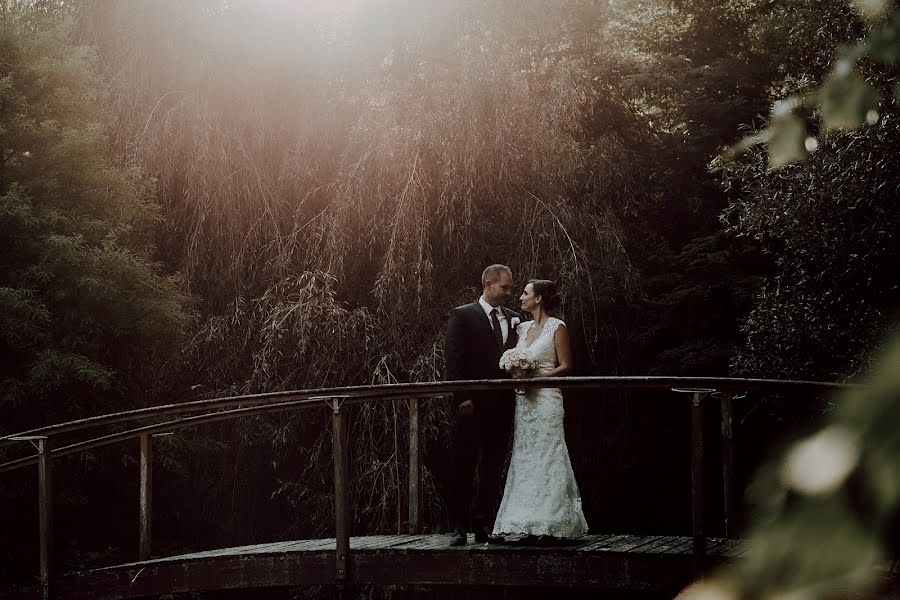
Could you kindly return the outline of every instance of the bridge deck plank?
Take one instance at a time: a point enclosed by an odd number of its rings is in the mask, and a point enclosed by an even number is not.
[[[627,552],[648,542],[652,536],[633,536],[628,536],[615,544],[603,549],[607,552]]]
[[[465,547],[450,547],[450,535],[423,535],[352,536],[348,583],[423,585],[586,587],[614,589],[676,591],[691,580],[691,538],[676,536],[590,535],[576,540],[542,545],[475,543],[471,538]],[[111,600],[205,590],[335,584],[336,580],[335,539],[285,541],[209,550],[65,574],[55,582],[61,598]],[[707,541],[711,562],[726,561],[747,547],[738,540],[714,538]],[[40,597],[36,588],[0,592],[0,600]]]
[[[597,536],[597,540],[594,542],[578,549],[579,552],[592,552],[600,550],[614,544],[627,536],[619,535],[603,535]]]
[[[692,551],[692,547],[693,543],[691,538],[681,538],[669,548],[659,551],[659,553],[669,555],[677,555]]]
[[[644,536],[628,548],[621,549],[620,551],[632,553],[645,553],[660,541],[664,536],[654,535],[656,536]]]
[[[634,549],[633,552],[658,553],[677,542],[679,543],[684,539],[679,536],[656,536],[656,539],[646,545]]]
[[[729,548],[723,552],[723,556],[730,558],[734,558],[739,556],[745,552],[749,547],[746,541],[740,540],[733,540],[736,542]]]
[[[730,538],[721,538],[721,541],[712,548],[708,548],[708,554],[711,556],[724,557],[726,553],[737,545],[741,540]]]

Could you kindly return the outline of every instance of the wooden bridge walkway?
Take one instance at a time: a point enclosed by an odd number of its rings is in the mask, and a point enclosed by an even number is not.
[[[817,397],[852,385],[815,382],[692,377],[568,377],[518,380],[516,387],[556,387],[571,391],[596,391],[595,400],[603,401],[602,392],[660,392],[670,399],[689,398],[691,470],[683,474],[691,483],[691,537],[594,535],[565,546],[468,545],[461,548],[449,547],[449,535],[423,535],[420,403],[461,391],[508,389],[514,384],[510,379],[392,384],[293,391],[190,401],[90,417],[0,437],[0,448],[33,446],[37,452],[0,463],[0,473],[36,465],[38,493],[39,586],[0,590],[0,598],[127,598],[193,591],[334,584],[344,590],[356,584],[579,587],[675,592],[712,564],[740,555],[744,547],[733,539],[709,538],[704,523],[704,444],[703,401],[718,396],[721,411],[724,535],[734,537],[732,517],[737,501],[734,466],[733,400],[736,394],[777,394],[784,397]],[[284,411],[327,408],[331,412],[334,468],[334,538],[264,544],[159,558],[152,551],[153,495],[153,438],[188,427]],[[111,444],[139,440],[138,562],[73,573],[60,573],[54,555],[54,460]],[[407,535],[351,537],[350,450],[347,433],[350,408],[358,404],[401,401],[408,403]],[[88,430],[143,424],[138,427],[115,431],[90,439],[83,439]]]
[[[342,584],[355,584],[500,586],[583,587],[672,592],[688,584],[692,578],[692,537],[671,536],[591,535],[564,545],[476,544],[471,538],[465,547],[451,547],[449,534],[351,537],[347,574]],[[61,575],[54,583],[53,597],[72,599],[111,600],[193,591],[335,584],[336,538],[290,541],[220,549],[142,561]],[[735,539],[708,538],[706,555],[711,563],[726,561],[745,551],[746,545]],[[41,589],[37,586],[0,593],[1,599],[22,600],[41,597]]]

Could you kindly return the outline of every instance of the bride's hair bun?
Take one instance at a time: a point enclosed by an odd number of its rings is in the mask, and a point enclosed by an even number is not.
[[[555,311],[560,306],[560,297],[555,283],[551,280],[533,279],[527,283],[531,284],[535,295],[540,296],[544,308],[549,312]]]

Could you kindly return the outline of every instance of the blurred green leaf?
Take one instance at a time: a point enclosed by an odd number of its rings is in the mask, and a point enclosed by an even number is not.
[[[776,169],[791,163],[804,159],[808,154],[805,144],[807,133],[806,125],[800,118],[791,112],[781,113],[777,109],[768,129],[769,136],[768,147],[769,165],[771,169]]]
[[[900,336],[895,335],[866,379],[865,385],[844,390],[835,399],[835,411],[828,417],[819,433],[800,441],[763,467],[752,487],[757,498],[757,514],[747,536],[749,547],[733,564],[711,578],[712,584],[692,586],[679,595],[679,600],[694,598],[817,598],[862,597],[885,582],[882,567],[887,560],[896,558],[896,525],[900,507],[900,438],[896,424],[900,411]],[[835,427],[853,434],[863,459],[854,472],[842,475],[840,488],[806,494],[794,488],[783,476],[785,462],[799,446]]]
[[[895,11],[889,21],[882,26],[876,29],[870,34],[868,42],[869,55],[888,65],[896,65],[900,60],[900,11]]]
[[[845,74],[843,69],[838,66],[824,83],[819,93],[819,105],[822,115],[822,122],[825,130],[851,130],[862,126],[870,116],[870,111],[877,111],[881,95],[869,84],[862,77],[856,70]]]
[[[854,7],[864,19],[871,22],[880,18],[884,15],[888,8],[889,4],[888,0],[853,0],[851,2]]]
[[[874,576],[873,568],[883,556],[878,542],[858,519],[848,514],[846,498],[840,495],[824,498],[796,499],[794,503],[783,505],[770,522],[761,525],[752,533],[754,542],[743,557],[735,565],[749,593],[781,592],[818,589],[822,592],[847,585],[860,589],[868,588]],[[798,552],[798,548],[815,549],[815,552]]]

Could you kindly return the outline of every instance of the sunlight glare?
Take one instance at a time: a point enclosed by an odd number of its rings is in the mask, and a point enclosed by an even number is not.
[[[260,0],[259,5],[282,12],[292,12],[309,14],[321,16],[340,16],[353,14],[375,0]]]

